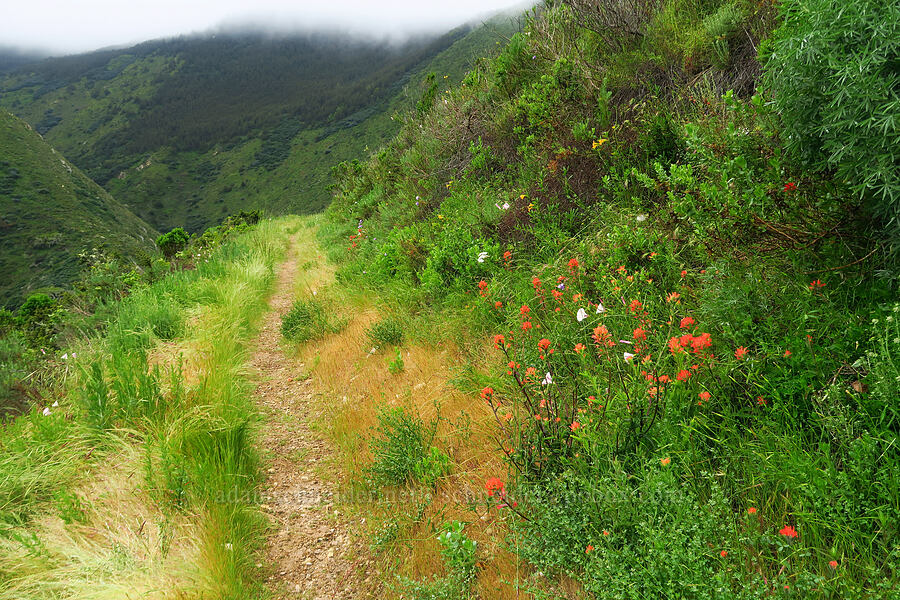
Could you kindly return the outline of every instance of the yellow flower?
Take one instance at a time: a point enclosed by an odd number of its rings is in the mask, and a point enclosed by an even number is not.
[[[592,145],[592,149],[596,149],[600,147],[609,140],[602,138],[600,138],[595,141],[594,141]]]
[[[439,219],[443,219],[445,217],[441,214],[439,214],[438,217]]]
[[[521,196],[520,194],[520,199],[524,200],[526,197],[525,193],[524,195],[523,193]]]
[[[527,209],[529,212],[533,210],[535,208],[535,204],[534,203],[530,203],[527,208]]]

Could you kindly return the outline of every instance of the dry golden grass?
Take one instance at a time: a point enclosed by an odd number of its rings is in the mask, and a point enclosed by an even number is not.
[[[17,559],[20,576],[18,581],[7,582],[0,598],[52,598],[69,597],[82,599],[113,600],[129,597],[153,599],[174,598],[176,593],[182,597],[206,597],[195,568],[199,554],[195,529],[186,518],[173,516],[161,521],[159,509],[143,489],[142,456],[138,447],[123,439],[114,450],[94,458],[95,463],[82,484],[71,492],[80,502],[81,518],[68,524],[56,514],[43,514],[33,528],[40,533],[33,540],[31,549],[14,541],[0,539],[6,557]]]
[[[488,599],[527,598],[532,596],[516,590],[529,573],[516,555],[506,550],[508,514],[502,509],[487,510],[484,482],[490,477],[503,476],[507,472],[495,442],[496,425],[492,411],[480,398],[462,393],[450,383],[455,369],[469,361],[452,343],[408,344],[401,349],[405,370],[392,375],[387,364],[395,356],[393,350],[373,352],[365,332],[379,317],[379,312],[369,296],[333,284],[333,270],[314,247],[302,247],[300,264],[315,260],[295,288],[300,298],[315,295],[327,305],[338,308],[346,324],[342,331],[301,347],[297,351],[305,370],[297,376],[311,376],[323,399],[315,419],[336,445],[340,454],[327,475],[337,479],[359,520],[366,519],[363,534],[373,536],[380,524],[415,511],[412,501],[386,502],[371,500],[360,483],[372,460],[367,445],[377,421],[378,409],[384,406],[405,406],[427,423],[441,415],[435,443],[453,458],[453,472],[438,483],[431,501],[417,517],[405,519],[397,551],[381,553],[382,571],[416,579],[426,579],[445,571],[434,529],[455,520],[467,522],[466,535],[479,543],[478,597]],[[487,371],[487,362],[497,359],[487,345],[483,353],[485,364],[479,365]],[[399,494],[415,497],[416,490],[394,490]]]

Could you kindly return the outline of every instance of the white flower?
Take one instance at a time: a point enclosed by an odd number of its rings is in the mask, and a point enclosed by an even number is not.
[[[480,263],[484,263],[485,260],[488,256],[488,252],[480,252],[478,256],[477,261]]]
[[[231,551],[233,548],[233,544],[231,543],[225,543],[224,545],[225,549]]]
[[[50,416],[51,414],[49,407],[45,407],[42,413],[45,416]]]
[[[54,408],[55,408],[59,406],[59,405],[58,401],[54,401],[54,403],[50,406]]]
[[[553,383],[552,377],[550,373],[548,371],[542,381],[542,385],[549,385]]]
[[[625,352],[626,353],[623,353],[624,360],[627,362],[632,362],[634,357],[634,354]]]
[[[627,340],[619,340],[618,339],[619,343],[628,344],[632,344],[632,342]]]
[[[587,314],[584,308],[579,308],[579,309],[576,315],[577,321],[580,322],[584,320],[587,316]]]
[[[61,358],[64,360],[67,360],[68,358],[68,354],[66,353],[64,353]]]
[[[639,214],[638,216],[637,214],[636,221],[639,222],[643,222],[647,220],[648,216],[647,214]]]
[[[606,309],[603,306],[601,302],[598,302],[597,308],[596,310],[596,314],[599,314],[605,312]]]
[[[508,210],[510,208],[510,204],[508,202],[504,202],[504,203],[501,208],[504,210]]]
[[[71,355],[72,359],[74,359],[78,356],[77,355],[74,351]]]

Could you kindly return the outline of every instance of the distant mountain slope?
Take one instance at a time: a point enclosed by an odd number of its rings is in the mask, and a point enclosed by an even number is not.
[[[71,57],[48,59],[0,77],[0,104],[24,119],[129,208],[160,230],[180,225],[197,232],[238,209],[263,208],[271,213],[320,211],[328,202],[329,169],[342,160],[359,157],[389,139],[398,129],[389,114],[421,96],[421,79],[432,69],[456,81],[475,58],[491,50],[518,26],[508,18],[476,28],[461,28],[435,38],[412,40],[400,45],[321,34],[283,38],[246,34],[150,42],[125,50],[109,50]]]
[[[0,274],[0,305],[15,305],[35,289],[67,284],[76,277],[80,269],[78,253],[97,247],[127,258],[154,252],[156,231],[124,207],[52,148],[24,122],[4,110],[0,110]]]

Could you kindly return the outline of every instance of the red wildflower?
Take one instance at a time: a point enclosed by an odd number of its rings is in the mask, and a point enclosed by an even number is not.
[[[585,345],[581,343],[577,343],[574,348],[575,352],[580,354],[584,351],[585,347]]]
[[[520,309],[520,313],[521,315],[526,316],[530,313],[530,309],[527,305],[523,305]]]
[[[483,292],[487,289],[488,285],[486,281],[485,280],[481,280],[478,284],[478,288]]]
[[[756,400],[757,404],[760,406],[765,406],[767,403],[766,399],[761,396],[758,396]]]
[[[720,556],[723,558],[727,557],[728,553],[726,550],[722,550],[720,553]]]
[[[838,562],[835,560],[831,560],[828,564],[832,569],[836,569],[838,566]]]
[[[784,184],[783,191],[787,193],[794,191],[798,188],[797,187],[796,183],[792,182],[787,182]]]
[[[549,348],[550,344],[549,340],[545,338],[543,338],[538,342],[538,346],[540,350],[545,351]]]
[[[747,511],[749,515],[750,514],[756,514],[757,512],[757,508],[753,507],[749,507]]]
[[[633,339],[636,341],[642,341],[647,339],[646,331],[640,328],[636,328],[633,333]]]
[[[596,344],[601,346],[612,347],[615,345],[608,330],[604,325],[601,324],[594,328],[592,337]]]
[[[492,387],[486,387],[482,389],[480,396],[484,399],[489,402],[491,402],[494,391]]]
[[[799,536],[798,532],[796,530],[793,526],[788,525],[779,530],[779,534],[788,538],[795,538]]]
[[[500,301],[496,301],[494,307],[498,310],[502,308],[502,302]]]
[[[530,321],[526,321],[524,322],[523,322],[521,327],[523,331],[528,331],[528,330],[532,329],[532,324]]]
[[[685,329],[689,329],[695,324],[695,320],[692,317],[688,316],[682,319],[680,323],[680,328]]]
[[[747,348],[743,346],[737,348],[734,354],[734,355],[737,360],[740,360],[744,358],[748,352]]]
[[[814,290],[819,289],[825,287],[825,284],[818,279],[813,281],[809,284],[809,286],[810,290]]]
[[[539,278],[535,276],[532,280],[532,284],[535,290],[538,290],[541,286],[541,282]]]
[[[511,251],[507,250],[508,251],[504,252],[503,257],[504,261],[507,262],[511,259],[512,255]]]
[[[502,497],[505,493],[505,488],[504,483],[500,479],[496,477],[492,477],[487,480],[485,486],[489,496],[494,496],[495,493],[497,493],[498,497]]]
[[[502,334],[498,334],[494,336],[493,341],[495,347],[499,349],[506,344],[505,338]]]
[[[594,546],[591,545],[587,545],[585,551],[587,553],[589,553],[595,549]]]
[[[709,401],[710,397],[711,399],[711,394],[707,391],[703,391],[698,394],[698,397],[704,402]]]
[[[610,534],[611,533],[607,530],[603,530],[603,532],[602,532],[604,536],[609,536]]]
[[[578,421],[574,421],[569,427],[570,427],[571,431],[575,432],[576,431],[581,427],[580,423]]]
[[[792,354],[790,350],[785,350],[783,357],[788,357]]]
[[[632,312],[637,312],[641,310],[642,308],[642,304],[639,300],[635,299],[630,303],[629,307]]]
[[[711,335],[708,333],[701,333],[701,336],[693,337],[691,341],[691,346],[694,352],[697,353],[711,346]]]
[[[686,270],[682,270],[680,274],[682,278],[686,277],[687,273],[687,271]]]
[[[670,351],[674,356],[684,351],[682,347],[679,342],[679,337],[673,337],[669,340],[668,345]]]
[[[685,370],[681,370],[676,376],[676,380],[683,382],[687,380],[691,375],[690,371]]]
[[[687,333],[679,337],[679,343],[682,347],[686,347],[692,344],[693,338],[692,334]]]
[[[568,267],[571,272],[575,273],[577,270],[579,266],[579,262],[577,258],[573,258],[568,261]]]
[[[668,457],[660,459],[660,462],[662,466],[666,466],[670,464],[671,460],[672,459]]]
[[[680,298],[680,294],[676,292],[672,292],[668,294],[666,299],[667,303],[670,303],[679,299]]]

